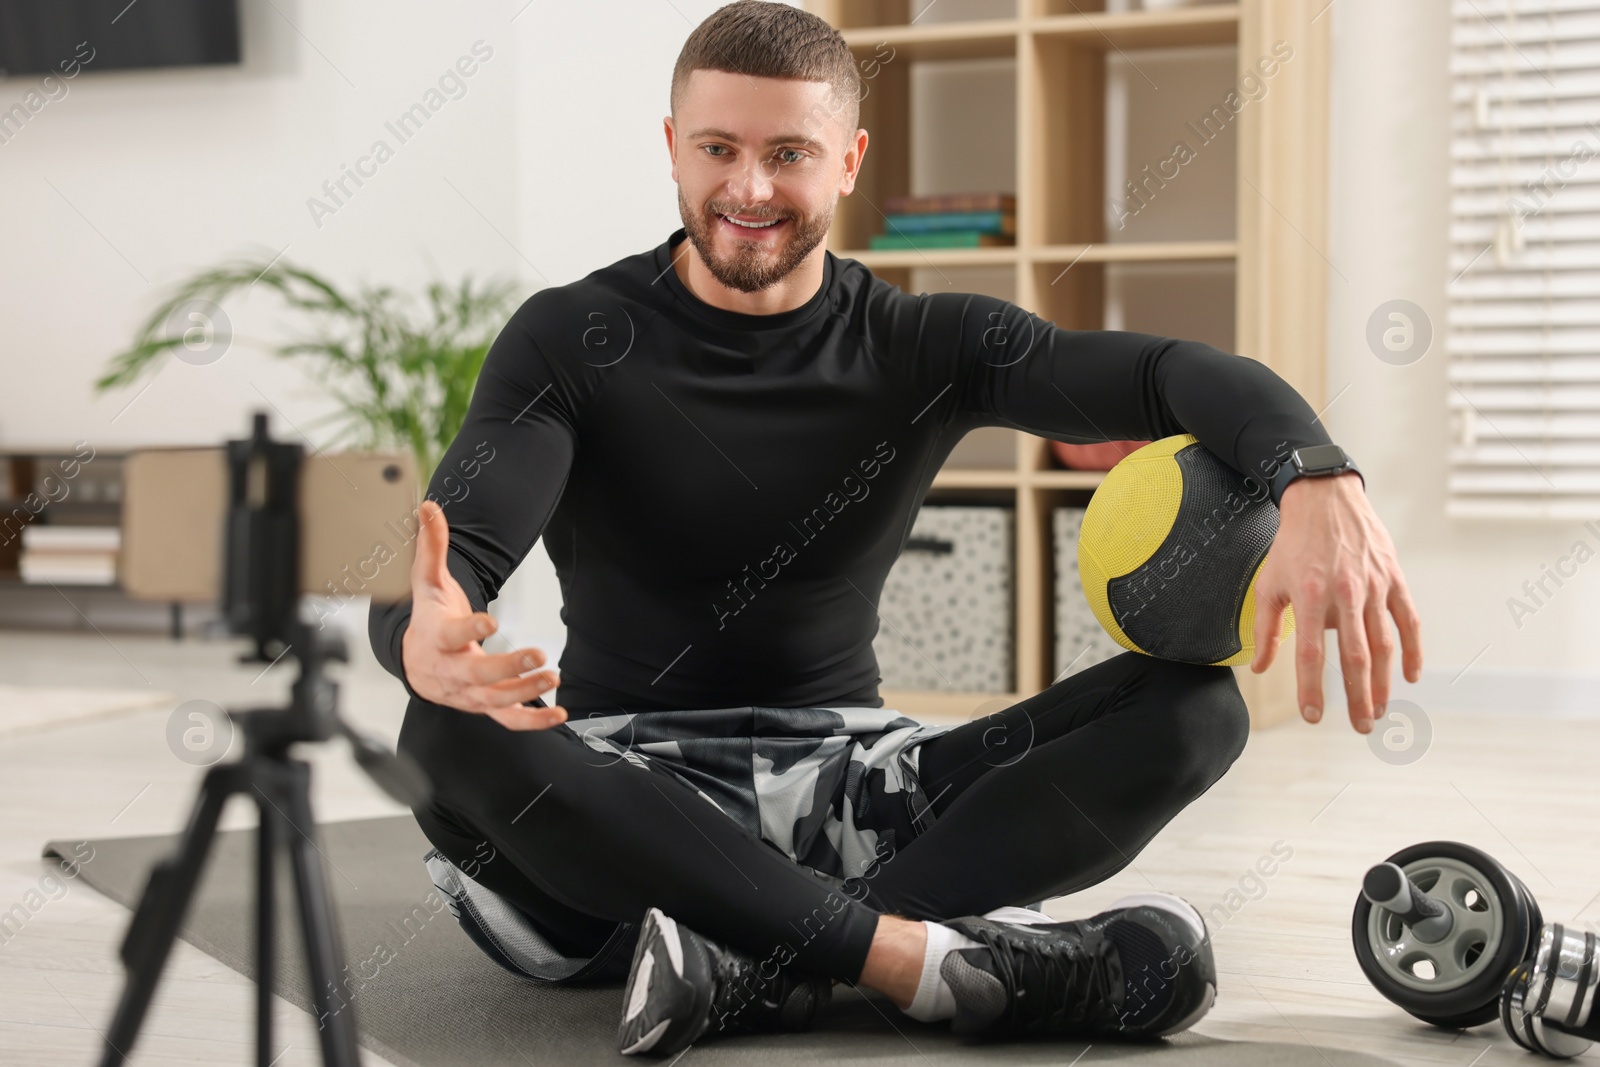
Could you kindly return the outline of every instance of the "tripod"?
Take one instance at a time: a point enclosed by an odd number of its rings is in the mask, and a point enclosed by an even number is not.
[[[393,798],[412,807],[427,801],[428,782],[416,764],[349,726],[337,714],[337,684],[323,673],[328,661],[348,658],[343,639],[316,631],[298,620],[298,516],[296,512],[300,447],[269,440],[264,416],[257,415],[251,440],[229,442],[230,500],[223,600],[231,630],[256,638],[255,662],[280,646],[301,664],[288,707],[228,712],[246,739],[242,757],[208,770],[175,854],[154,866],[120,950],[128,978],[106,1037],[101,1067],[126,1063],[214,841],[219,817],[228,798],[247,794],[259,810],[255,923],[257,1067],[272,1063],[272,993],[275,949],[277,866],[281,849],[289,854],[324,1064],[351,1067],[359,1063],[353,1009],[335,993],[344,963],[310,802],[310,765],[289,755],[293,743],[326,741],[336,734],[349,738],[358,764]]]

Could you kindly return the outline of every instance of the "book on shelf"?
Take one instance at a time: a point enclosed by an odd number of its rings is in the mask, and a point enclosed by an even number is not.
[[[25,583],[46,584],[109,585],[115,583],[120,544],[120,527],[32,523],[22,529],[21,551],[18,560],[18,572]]]
[[[1014,194],[998,192],[984,193],[936,194],[930,195],[898,195],[885,198],[882,209],[887,214],[991,212],[1015,213],[1016,204]]]
[[[113,553],[38,551],[25,551],[19,557],[19,574],[24,583],[46,584],[110,585],[116,581],[117,556]]]
[[[1005,246],[1014,246],[1015,238],[1011,235],[984,233],[973,230],[901,235],[876,235],[870,238],[869,246],[870,250],[907,250],[954,249]]]
[[[884,227],[886,233],[916,234],[968,230],[984,233],[1015,235],[1016,221],[1014,213],[995,211],[991,212],[948,212],[897,214],[886,216]]]
[[[25,551],[116,553],[120,548],[120,528],[116,526],[89,526],[34,523],[22,529],[22,546]]]

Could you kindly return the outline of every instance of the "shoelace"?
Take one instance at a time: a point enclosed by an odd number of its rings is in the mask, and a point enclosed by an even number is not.
[[[712,1003],[712,1028],[722,1026],[731,1032],[760,1026],[763,1018],[780,1010],[785,989],[785,974],[781,969],[770,979],[761,978],[759,962],[722,946],[710,946],[710,951],[716,991]]]
[[[1092,948],[1081,939],[1015,943],[1001,935],[987,941],[995,966],[1011,996],[1000,1025],[1011,1032],[1054,1032],[1065,1026],[1092,1020],[1102,1023],[1113,1016],[1112,996],[1122,981],[1120,962],[1113,954],[1115,947],[1108,939],[1098,935],[1091,938]],[[1037,971],[1043,979],[1039,986],[1023,981],[1025,970]],[[1015,993],[1024,988],[1029,995],[1020,998]]]

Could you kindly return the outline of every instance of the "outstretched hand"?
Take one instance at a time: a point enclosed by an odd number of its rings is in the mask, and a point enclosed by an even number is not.
[[[402,639],[402,668],[412,691],[429,701],[467,712],[486,714],[511,730],[542,730],[566,721],[566,712],[561,706],[527,706],[523,703],[557,686],[559,679],[554,668],[534,671],[548,661],[543,651],[532,647],[491,655],[479,643],[497,630],[498,623],[488,612],[475,612],[466,594],[447,568],[448,528],[442,509],[433,500],[425,500],[418,512],[419,528],[411,573],[412,613]]]
[[[1260,674],[1275,658],[1283,610],[1292,604],[1295,623],[1295,657],[1299,706],[1306,721],[1319,722],[1323,712],[1324,630],[1335,628],[1351,724],[1360,733],[1370,733],[1374,717],[1381,717],[1389,699],[1391,666],[1398,646],[1406,680],[1416,683],[1422,666],[1420,623],[1389,534],[1370,506],[1358,475],[1349,473],[1330,477],[1301,477],[1287,486],[1280,504],[1280,526],[1256,583],[1255,656],[1250,668]],[[1388,622],[1391,614],[1400,634],[1398,645]]]

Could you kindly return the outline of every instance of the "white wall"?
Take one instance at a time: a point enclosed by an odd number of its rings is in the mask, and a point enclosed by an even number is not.
[[[462,12],[443,5],[244,0],[244,66],[98,73],[89,67],[0,150],[0,282],[6,295],[5,329],[0,334],[9,387],[0,403],[0,441],[16,445],[81,437],[106,447],[147,442],[203,442],[244,429],[246,411],[269,400],[298,424],[324,410],[299,374],[239,341],[219,362],[202,368],[171,361],[139,400],[117,418],[133,392],[91,400],[90,384],[109,354],[125,344],[168,285],[203,265],[264,248],[354,286],[360,280],[412,288],[434,273],[530,272],[447,180],[502,230],[514,234],[518,218],[517,36],[495,7]],[[383,124],[419,100],[445,70],[481,39],[494,53],[409,143],[401,144]],[[314,222],[306,202],[382,137],[396,152],[333,217]],[[260,291],[223,304],[241,337],[282,337],[283,306]],[[0,107],[23,98],[40,80],[27,76],[0,81]]]
[[[1506,602],[1585,535],[1578,522],[1525,522],[1453,519],[1444,517],[1447,430],[1444,349],[1448,285],[1449,4],[1395,4],[1386,0],[1341,0],[1328,14],[1333,20],[1331,204],[1326,255],[1331,262],[1328,397],[1338,396],[1325,419],[1367,472],[1370,497],[1393,533],[1423,618],[1428,669],[1423,684],[1401,694],[1426,707],[1481,707],[1510,712],[1593,710],[1600,676],[1592,626],[1600,611],[1600,568],[1584,568],[1518,628]],[[1416,302],[1430,317],[1435,335],[1431,349],[1415,364],[1400,367],[1377,360],[1365,341],[1366,322],[1377,305],[1398,297]]]
[[[672,63],[691,28],[719,5],[713,0],[675,0],[672,4],[505,2],[457,5],[367,0],[241,0],[245,62],[239,67],[96,73],[92,62],[61,91],[30,75],[0,80],[0,111],[25,101],[39,109],[0,149],[0,366],[0,446],[21,447],[87,440],[97,447],[212,442],[245,429],[249,411],[271,405],[279,433],[298,427],[320,440],[311,422],[328,407],[302,373],[246,342],[281,340],[294,326],[275,297],[264,291],[224,301],[238,338],[222,360],[204,367],[170,360],[145,389],[94,397],[90,386],[109,356],[127,343],[168,286],[200,267],[260,250],[313,268],[352,288],[362,281],[417,292],[431,278],[510,276],[527,292],[568,281],[661,241],[679,223],[662,132]],[[546,556],[536,549],[509,606],[519,635],[559,635],[559,596]],[[404,144],[384,126],[426,93],[476,43],[493,52]],[[315,219],[306,203],[382,139],[395,153],[330,216]]]
[[[0,149],[1,444],[207,442],[241,431],[248,412],[268,400],[301,427],[326,408],[298,372],[240,344],[210,367],[170,363],[130,407],[133,391],[92,400],[89,384],[170,284],[198,267],[257,248],[277,252],[352,284],[362,280],[416,290],[427,278],[503,273],[528,290],[571,281],[618,258],[654,246],[680,223],[661,130],[672,63],[691,28],[719,5],[715,0],[568,3],[516,0],[463,6],[369,0],[242,0],[246,61],[241,68],[84,73]],[[1596,660],[1585,624],[1600,608],[1600,571],[1584,570],[1518,630],[1505,602],[1581,536],[1576,524],[1447,520],[1443,514],[1445,410],[1442,350],[1446,286],[1446,167],[1448,20],[1444,6],[1344,0],[1330,8],[1334,35],[1330,271],[1330,426],[1368,471],[1372,498],[1393,531],[1427,626],[1428,681],[1412,695],[1421,703],[1527,708],[1570,705]],[[386,134],[384,123],[412,104],[479,39],[495,54],[336,214],[315,225],[305,202]],[[1370,310],[1395,296],[1415,300],[1434,318],[1435,347],[1420,363],[1400,368],[1375,359],[1363,340]],[[546,558],[537,550],[506,596],[507,628],[528,641],[559,636],[559,596]],[[268,295],[227,304],[241,337],[278,338],[288,324]],[[0,110],[23,99],[38,78],[0,80]]]

